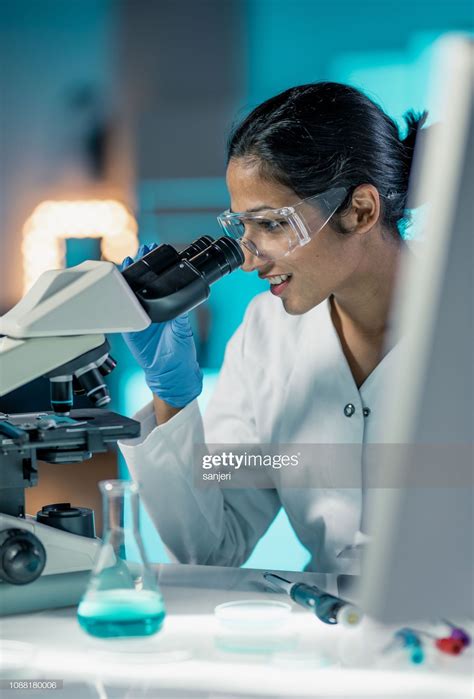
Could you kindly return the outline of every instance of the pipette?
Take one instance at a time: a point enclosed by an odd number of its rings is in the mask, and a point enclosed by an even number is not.
[[[362,612],[354,605],[342,599],[332,595],[322,590],[316,586],[303,583],[294,583],[272,573],[266,572],[263,577],[275,587],[289,595],[296,603],[310,610],[323,622],[329,624],[335,624],[339,623],[349,626],[356,626],[362,619]]]

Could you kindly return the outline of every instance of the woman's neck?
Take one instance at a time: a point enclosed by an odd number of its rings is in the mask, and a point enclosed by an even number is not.
[[[389,331],[390,315],[394,290],[402,256],[406,253],[406,246],[402,240],[396,240],[379,235],[373,237],[364,257],[364,263],[353,276],[344,289],[340,289],[330,298],[331,306],[331,318],[340,340],[342,349],[358,388],[364,383],[396,341]]]
[[[345,288],[332,295],[331,301],[332,311],[337,317],[339,323],[342,327],[350,325],[354,331],[369,341],[383,338],[387,332],[393,295],[400,264],[400,260],[406,249],[406,244],[402,241],[382,240],[375,250],[371,250],[370,261],[363,270],[359,270],[355,276]]]

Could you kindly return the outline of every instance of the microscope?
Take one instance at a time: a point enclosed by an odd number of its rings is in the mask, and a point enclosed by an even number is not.
[[[104,378],[116,367],[105,334],[141,331],[152,323],[170,320],[200,304],[208,298],[211,284],[240,267],[245,260],[239,243],[232,239],[203,236],[179,253],[172,245],[162,244],[121,272],[114,264],[104,261],[87,261],[72,268],[44,272],[21,301],[0,319],[0,397],[40,377],[49,378],[51,412],[0,415],[0,615],[78,604],[83,593],[101,542],[95,535],[94,511],[64,503],[47,504],[34,516],[25,513],[25,489],[38,484],[38,461],[57,463],[83,462],[121,440],[140,436],[140,423],[104,409],[111,399]],[[79,394],[86,395],[91,403],[91,409],[73,409],[73,397]]]

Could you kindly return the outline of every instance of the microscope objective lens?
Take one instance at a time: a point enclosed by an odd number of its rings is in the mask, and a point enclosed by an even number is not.
[[[61,414],[69,414],[69,413],[73,406],[73,393],[72,376],[68,375],[61,376],[50,378],[50,401],[52,410],[56,413]]]

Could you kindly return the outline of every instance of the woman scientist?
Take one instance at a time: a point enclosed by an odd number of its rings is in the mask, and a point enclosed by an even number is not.
[[[362,489],[330,482],[330,465],[307,464],[310,487],[278,487],[239,489],[195,486],[194,444],[341,444],[358,446],[347,464],[348,474],[361,470],[361,445],[382,440],[379,407],[384,398],[384,379],[392,370],[398,346],[387,347],[386,339],[391,300],[400,260],[406,246],[400,233],[407,221],[406,202],[411,163],[417,134],[427,115],[406,115],[407,133],[401,140],[396,123],[359,90],[342,84],[324,82],[294,87],[259,105],[234,131],[229,141],[227,179],[232,208],[218,218],[225,232],[240,239],[245,255],[244,271],[255,272],[269,282],[270,290],[251,300],[242,323],[228,343],[217,386],[203,421],[196,401],[203,383],[187,315],[125,336],[129,348],[143,370],[154,400],[135,416],[142,422],[142,437],[120,444],[133,478],[142,483],[143,501],[167,548],[179,562],[234,566],[243,564],[283,506],[298,538],[312,555],[306,570],[326,572],[351,572],[351,558],[339,555],[356,541],[361,521]]]

